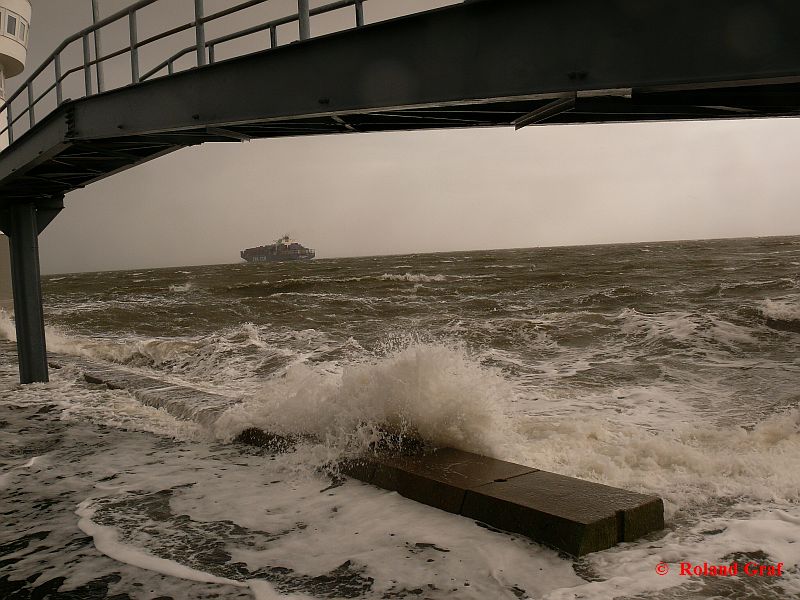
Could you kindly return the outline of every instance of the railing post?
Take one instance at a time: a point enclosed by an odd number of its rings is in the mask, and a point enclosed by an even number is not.
[[[35,124],[35,118],[34,103],[32,83],[33,82],[29,81],[26,86],[27,90],[28,106],[29,118],[29,122],[31,129]]]
[[[137,17],[135,10],[131,10],[128,15],[129,23],[130,54],[132,83],[134,84],[139,83],[140,79],[139,65],[138,42]]]
[[[310,23],[309,4],[309,0],[298,0],[299,36],[300,40],[306,40],[310,38]]]
[[[208,58],[209,64],[213,64],[215,61],[215,46],[211,43],[208,47]]]
[[[92,83],[90,62],[91,62],[89,38],[87,34],[83,36],[84,71],[85,87],[86,96],[92,96]]]
[[[95,51],[95,57],[97,61],[96,66],[96,73],[98,88],[98,92],[103,92],[105,88],[102,64],[100,60],[102,53],[100,35],[98,28],[93,31]],[[99,9],[97,0],[92,0],[92,5],[93,25],[96,25],[99,20]]]
[[[273,48],[277,47],[277,31],[275,26],[270,26],[269,30],[270,36],[270,48]]]
[[[197,66],[203,66],[207,64],[205,49],[205,37],[204,24],[202,20],[204,16],[203,0],[195,0],[195,17],[196,33],[197,55]]]
[[[13,120],[12,107],[10,101],[6,108],[8,124],[8,140],[9,144],[13,143],[14,139],[13,132]]]
[[[359,0],[355,2],[356,20],[356,26],[361,28],[364,24],[363,1]]]
[[[172,61],[169,61],[167,65],[168,73],[170,75],[172,75],[174,72],[174,66]]]
[[[54,65],[55,75],[56,95],[57,105],[61,105],[63,102],[63,89],[61,80],[62,74],[60,52],[54,56]]]

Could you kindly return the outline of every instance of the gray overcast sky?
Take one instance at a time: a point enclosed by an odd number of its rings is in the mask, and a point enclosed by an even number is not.
[[[181,151],[68,194],[64,211],[41,237],[41,264],[44,273],[236,262],[240,249],[271,241],[288,231],[323,257],[672,239],[800,234],[799,174],[796,149],[800,138],[800,120],[782,120],[532,127],[516,132],[506,129],[348,135],[255,141],[241,144],[210,144]],[[64,38],[91,23],[90,0],[34,0],[28,72],[40,64]],[[373,18],[383,11],[447,4],[420,0],[370,0]],[[131,3],[124,0],[99,0],[103,16]],[[190,0],[167,0],[176,12],[167,16],[176,23],[185,20],[180,8]],[[109,32],[103,43],[112,49],[124,36]],[[106,78],[113,81],[125,68],[110,65]],[[207,0],[208,12],[230,3]],[[275,11],[290,6],[289,0],[275,0]],[[8,82],[11,91],[22,81],[22,76]],[[336,23],[315,23],[316,30]]]

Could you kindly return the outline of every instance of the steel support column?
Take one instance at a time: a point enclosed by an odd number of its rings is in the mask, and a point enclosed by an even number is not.
[[[39,265],[38,236],[63,208],[63,196],[35,201],[25,201],[9,205],[0,210],[0,228],[9,238],[11,270],[20,380],[23,384],[48,381],[48,371]]]
[[[21,384],[49,381],[44,326],[38,248],[38,236],[39,230],[36,207],[32,201],[14,205],[9,208],[8,220],[6,231],[10,239],[10,252],[19,368]]]

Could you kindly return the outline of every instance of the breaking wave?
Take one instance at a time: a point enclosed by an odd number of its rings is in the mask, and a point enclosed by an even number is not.
[[[195,288],[195,284],[192,282],[188,282],[181,284],[174,284],[169,286],[169,291],[175,293],[184,293],[190,291]]]
[[[761,311],[764,316],[769,319],[773,319],[785,321],[795,321],[800,322],[800,303],[796,300],[776,300],[766,299],[761,306]]]
[[[129,364],[139,366],[149,365],[158,366],[173,360],[177,357],[192,352],[196,346],[190,341],[171,339],[140,339],[115,341],[110,339],[94,338],[66,334],[57,327],[47,326],[45,330],[48,351],[87,358],[104,360],[122,364]],[[13,342],[17,341],[14,323],[9,314],[2,310],[0,314],[0,337]]]
[[[664,342],[696,347],[696,342],[708,343],[730,347],[736,347],[740,345],[758,343],[751,328],[731,323],[712,314],[674,311],[652,314],[639,312],[627,307],[614,318],[621,323],[621,331],[627,335],[643,336],[643,340],[647,343]]]
[[[760,305],[760,313],[765,319],[767,326],[773,329],[797,333],[800,333],[800,304],[797,300],[783,299],[777,300],[767,299]]]
[[[340,370],[331,370],[330,366],[298,364],[289,368],[283,377],[270,379],[252,398],[227,410],[215,424],[216,436],[229,440],[244,430],[253,427],[284,435],[307,435],[322,441],[322,462],[342,453],[360,453],[379,441],[386,434],[420,439],[436,447],[453,447],[500,457],[507,455],[516,439],[507,410],[517,394],[514,385],[497,370],[483,366],[463,348],[433,343],[417,342],[376,360],[345,364]]]

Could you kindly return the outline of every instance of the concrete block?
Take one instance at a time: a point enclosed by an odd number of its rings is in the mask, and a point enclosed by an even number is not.
[[[249,428],[242,431],[234,440],[235,442],[253,446],[261,447],[277,453],[284,453],[294,451],[299,440],[298,437],[284,436],[264,431],[258,428]]]
[[[664,529],[664,511],[663,500],[655,496],[645,496],[646,500],[643,499],[639,504],[622,509],[624,516],[622,524],[622,533],[619,537],[619,542],[632,542],[654,531],[658,531]]]
[[[339,463],[339,469],[340,473],[359,480],[366,483],[371,483],[375,472],[376,466],[374,461],[369,459],[356,458],[346,460]]]
[[[536,541],[575,556],[609,548],[620,542],[633,541],[646,534],[663,528],[663,504],[660,498],[640,494],[453,449],[442,449],[437,451],[408,455],[378,455],[345,462],[340,466],[343,473],[385,489],[395,491],[406,497],[449,512],[463,515],[499,529],[522,534]]]
[[[374,469],[368,482],[385,489],[397,492],[406,497],[446,511],[458,514],[463,503],[465,493],[467,489],[494,481],[533,472],[532,468],[450,448],[412,456],[388,456],[371,459]],[[365,481],[366,468],[362,466],[361,476],[353,473],[347,473]]]
[[[609,548],[622,541],[633,541],[644,534],[663,528],[663,503],[659,498],[543,471],[536,472],[475,487],[466,492],[461,514],[504,530],[516,532],[575,556]]]

